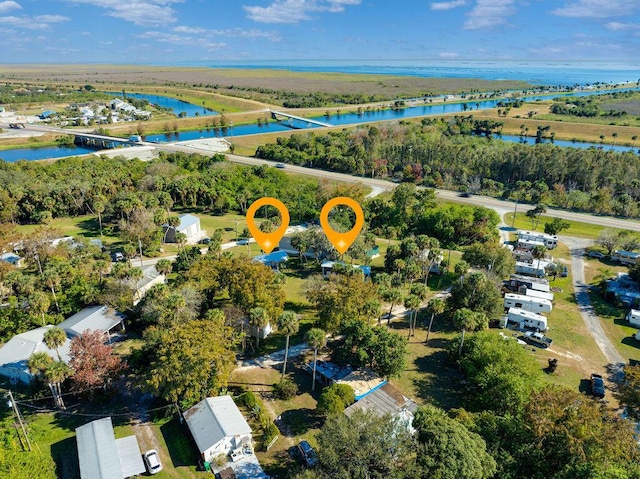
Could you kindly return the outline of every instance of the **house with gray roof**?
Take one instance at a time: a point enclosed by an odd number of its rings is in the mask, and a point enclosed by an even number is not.
[[[407,428],[412,431],[412,424],[414,416],[418,408],[418,404],[403,395],[401,391],[389,383],[385,383],[382,387],[377,388],[354,403],[345,409],[344,413],[349,417],[353,415],[355,411],[359,410],[371,412],[378,416],[390,415],[397,418],[407,425]]]
[[[55,326],[49,325],[38,328],[16,335],[0,348],[0,375],[7,377],[14,383],[18,381],[28,384],[32,381],[33,377],[28,368],[27,363],[32,354],[39,352],[45,352],[55,360],[58,360],[57,351],[48,348],[44,342],[44,336],[46,332]],[[68,339],[59,349],[61,360],[68,364],[70,357],[70,340]]]
[[[102,331],[110,337],[112,331],[117,328],[124,332],[124,323],[125,315],[110,308],[104,305],[98,305],[85,308],[79,312],[68,318],[57,326],[65,330],[70,337],[79,336],[84,332],[90,330],[95,330]]]
[[[252,430],[233,400],[231,396],[207,397],[184,413],[184,416],[189,429],[194,439],[203,460],[211,462],[215,457],[221,455],[225,456],[245,445],[250,445],[252,440]]]
[[[135,435],[116,439],[111,418],[106,418],[96,420],[76,428],[76,436],[80,473],[81,479],[126,479],[146,472],[139,446]]]

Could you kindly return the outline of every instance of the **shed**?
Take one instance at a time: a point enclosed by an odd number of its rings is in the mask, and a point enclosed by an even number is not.
[[[176,234],[181,233],[185,234],[188,242],[195,242],[199,240],[201,235],[200,220],[198,217],[190,214],[179,215],[180,223],[175,229],[167,224],[163,225],[163,231],[166,236],[165,242],[176,242]]]
[[[111,417],[96,420],[76,428],[76,437],[80,470],[80,478],[85,479],[121,479],[141,474],[146,471],[135,435],[116,440]]]
[[[203,460],[209,461],[221,454],[226,455],[246,444],[250,444],[252,439],[252,432],[250,427],[233,400],[231,396],[208,397],[185,412],[184,416],[188,427],[195,441]]]
[[[58,326],[66,331],[69,336],[78,336],[88,330],[96,330],[101,331],[110,336],[111,331],[117,327],[124,331],[124,323],[125,315],[110,308],[105,305],[99,305],[85,308],[62,322]]]
[[[50,325],[38,328],[16,335],[0,348],[0,374],[9,378],[14,382],[19,381],[29,385],[33,377],[27,366],[28,360],[33,353],[40,352],[45,352],[54,359],[59,360],[56,351],[48,348],[44,342],[44,334],[55,326]],[[62,361],[68,363],[70,358],[69,355],[70,342],[68,339],[59,349]]]

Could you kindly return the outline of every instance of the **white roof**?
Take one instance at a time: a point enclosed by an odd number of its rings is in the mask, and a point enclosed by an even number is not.
[[[115,439],[111,418],[107,417],[102,419],[96,420],[77,428],[76,435],[80,472],[81,479],[123,479],[123,475]]]
[[[16,335],[0,348],[0,370],[13,370],[22,372],[26,375],[30,376],[27,365],[27,361],[32,354],[38,352],[45,352],[54,359],[59,360],[56,351],[48,348],[44,342],[44,333],[55,326],[49,325]],[[68,339],[59,349],[62,360],[67,364],[70,359],[70,342]]]
[[[188,410],[184,416],[200,452],[203,453],[226,437],[251,434],[252,430],[234,402],[231,396],[219,396],[206,398]]]
[[[508,313],[517,315],[521,317],[536,320],[542,321],[546,323],[546,317],[526,310],[512,307],[513,308],[509,308]]]
[[[122,476],[126,478],[144,473],[147,471],[143,461],[141,452],[135,435],[132,435],[115,440],[122,471]]]
[[[98,330],[106,333],[125,319],[125,315],[111,309],[104,305],[99,305],[85,308],[79,312],[62,322],[58,326],[66,331],[70,336],[77,336],[88,330]]]
[[[543,304],[551,305],[551,303],[548,299],[544,298],[524,295],[512,293],[505,293],[505,299],[510,299],[523,302],[531,302]]]
[[[194,224],[198,224],[200,223],[200,219],[196,216],[189,214],[184,214],[179,216],[180,221],[180,225],[177,227],[177,231],[181,232],[182,231],[190,226]]]

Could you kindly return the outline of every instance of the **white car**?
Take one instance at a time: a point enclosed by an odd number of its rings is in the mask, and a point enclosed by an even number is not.
[[[162,466],[157,451],[152,449],[146,452],[143,456],[145,463],[150,474],[156,474],[162,470]]]

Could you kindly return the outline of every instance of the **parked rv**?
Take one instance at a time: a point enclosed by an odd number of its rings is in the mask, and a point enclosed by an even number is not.
[[[622,264],[632,265],[636,263],[636,262],[640,256],[640,253],[638,253],[622,250],[615,250],[611,256],[611,260],[615,262],[619,262]]]
[[[530,289],[525,287],[521,287],[519,293],[520,294],[524,294],[531,297],[541,299],[545,299],[549,301],[554,301],[554,294],[549,292],[538,291],[534,289]]]
[[[527,331],[524,336],[525,341],[533,345],[544,348],[549,348],[552,344],[552,339],[547,337],[541,333],[537,332]]]
[[[545,261],[536,261],[533,263],[520,262],[516,261],[515,268],[515,272],[518,274],[531,276],[538,277],[542,277],[546,276],[545,268],[550,264]]]
[[[628,321],[631,326],[639,327],[640,329],[640,310],[631,309],[628,313],[625,318]]]
[[[518,308],[535,313],[549,313],[552,309],[552,303],[545,299],[536,298],[529,296],[517,294],[507,293],[504,298],[504,305],[505,309],[514,308]]]
[[[557,246],[558,240],[557,236],[545,234],[546,233],[525,231],[519,230],[517,233],[519,243],[522,240],[526,241],[530,241],[539,243],[545,246],[546,248],[551,249],[555,248]]]
[[[511,275],[509,280],[504,282],[505,286],[512,291],[522,294],[524,292],[519,289],[522,287],[544,292],[550,292],[550,288],[548,280],[541,278],[537,278],[515,274]]]
[[[518,308],[510,308],[507,313],[506,320],[504,327],[526,331],[545,332],[548,330],[547,320],[544,316]]]

